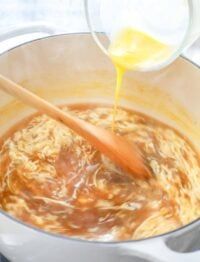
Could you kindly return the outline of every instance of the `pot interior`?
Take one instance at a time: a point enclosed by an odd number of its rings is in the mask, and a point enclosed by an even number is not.
[[[96,46],[89,34],[73,34],[56,36],[34,41],[29,43],[15,48],[1,55],[0,60],[0,72],[25,87],[33,91],[42,97],[56,104],[87,103],[94,103],[113,104],[114,91],[115,85],[115,71],[108,57],[102,54],[101,50]],[[126,107],[145,113],[158,119],[174,127],[187,136],[193,143],[198,151],[200,150],[200,105],[199,101],[200,71],[197,67],[180,57],[170,66],[160,71],[149,73],[140,73],[128,72],[125,77],[121,93],[120,104]],[[11,126],[34,111],[30,108],[19,101],[0,91],[0,135],[4,134]]]

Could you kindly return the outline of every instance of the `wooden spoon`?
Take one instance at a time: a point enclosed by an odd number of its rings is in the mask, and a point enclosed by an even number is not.
[[[62,111],[62,110],[43,99],[17,84],[5,77],[0,74],[0,89],[1,89],[13,96],[16,97],[25,103],[35,108],[51,117],[56,120],[66,125],[73,130],[78,134],[87,140],[97,149],[104,154],[123,169],[129,173],[133,176],[137,178],[145,179],[150,177],[150,173],[144,162],[144,160],[141,155],[136,145],[129,144],[126,140],[110,131],[104,129],[93,125],[87,122]]]

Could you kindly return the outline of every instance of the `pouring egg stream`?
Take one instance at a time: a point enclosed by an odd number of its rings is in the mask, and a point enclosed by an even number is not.
[[[108,51],[108,53],[116,69],[116,74],[117,74],[116,78],[115,99],[113,110],[113,115],[112,128],[113,132],[115,128],[115,121],[117,113],[117,109],[119,102],[120,96],[120,92],[124,75],[127,70],[139,70],[144,67],[153,65],[156,62],[160,62],[168,57],[170,49],[169,46],[161,42],[149,35],[143,32],[136,30],[132,28],[124,28],[115,35],[110,44]]]

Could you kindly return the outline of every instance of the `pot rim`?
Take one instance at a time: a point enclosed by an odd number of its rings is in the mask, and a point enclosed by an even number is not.
[[[146,241],[154,239],[158,239],[158,238],[170,236],[175,233],[183,233],[188,230],[198,225],[200,225],[200,218],[198,218],[188,224],[174,230],[161,234],[149,237],[142,239],[131,240],[115,241],[103,241],[82,239],[74,237],[71,237],[60,234],[52,233],[41,229],[23,222],[20,220],[12,216],[6,212],[4,210],[0,209],[0,215],[2,215],[10,219],[15,222],[19,223],[22,226],[24,226],[39,233],[45,234],[46,235],[52,237],[75,242],[89,244],[101,244],[105,245],[122,244],[138,243],[139,242]],[[58,38],[63,36],[74,35],[78,35],[91,36],[92,39],[91,33],[87,32],[76,32],[74,33],[68,33],[56,34],[48,36],[42,37],[19,44],[5,51],[0,54],[0,58],[7,53],[17,48],[31,43],[40,41],[45,40],[51,38]],[[195,67],[199,69],[200,71],[200,65],[199,65],[187,58],[181,55],[181,59],[187,61]]]

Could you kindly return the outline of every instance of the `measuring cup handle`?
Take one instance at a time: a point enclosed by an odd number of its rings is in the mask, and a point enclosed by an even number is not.
[[[185,49],[191,46],[200,36],[200,15],[199,17],[200,1],[198,0],[192,0],[187,2],[190,8],[190,18],[191,16],[190,26],[187,38],[185,44],[184,49]]]
[[[186,262],[199,262],[200,260],[200,251],[193,252],[187,253],[179,253],[172,250],[167,246],[164,239],[156,238],[157,239],[152,239],[141,241],[137,241],[133,243],[128,243],[124,244],[119,247],[120,252],[119,250],[121,260],[119,261],[123,262],[130,261],[130,259],[134,257],[135,258],[147,259],[147,261],[156,262],[179,262],[177,261]]]

